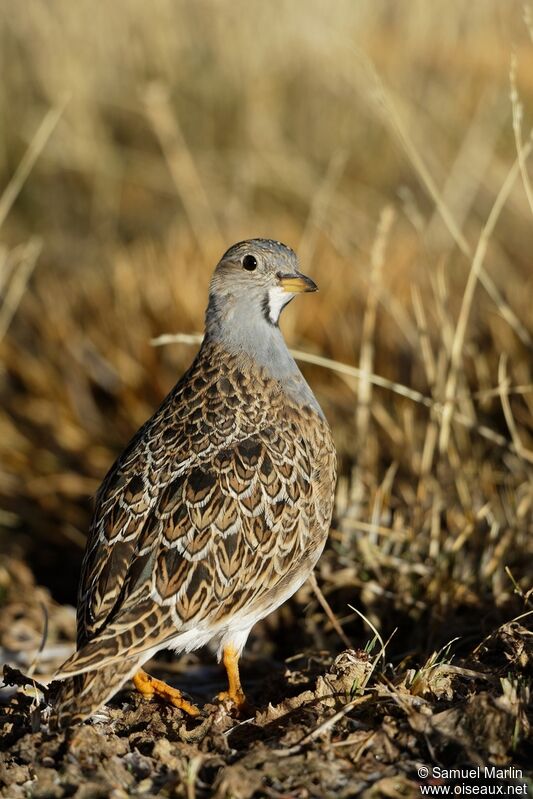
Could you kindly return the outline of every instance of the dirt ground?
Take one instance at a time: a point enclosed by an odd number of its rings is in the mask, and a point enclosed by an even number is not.
[[[528,681],[533,673],[533,634],[517,621],[505,625],[477,644],[464,657],[452,658],[449,648],[428,660],[420,669],[409,668],[407,662],[385,663],[379,651],[346,650],[335,656],[327,651],[310,651],[291,657],[286,664],[265,657],[244,658],[242,674],[251,708],[243,718],[235,718],[230,709],[212,698],[223,688],[223,671],[214,664],[152,662],[151,672],[178,686],[204,708],[196,720],[167,705],[143,700],[129,685],[93,720],[61,734],[50,733],[47,728],[46,687],[29,679],[17,668],[5,666],[1,712],[0,795],[9,799],[46,799],[143,796],[232,799],[289,799],[420,796],[420,784],[456,785],[466,780],[431,779],[432,768],[496,767],[501,779],[491,778],[486,785],[530,785],[533,778],[532,720]],[[51,603],[48,616],[50,634],[40,667],[46,671],[69,644],[58,643],[72,632],[73,611]],[[14,638],[31,642],[31,602],[19,603],[10,621]],[[30,595],[38,602],[47,598],[47,593],[35,588]],[[27,568],[19,566],[19,578],[30,578]],[[23,649],[18,649],[18,663],[24,665]],[[483,785],[482,775],[467,784]]]
[[[450,2],[446,0],[279,0],[275,3],[210,0],[113,0],[1,1],[0,6],[0,671],[0,795],[6,799],[154,796],[190,799],[346,799],[353,797],[420,797],[424,787],[451,793],[533,793],[533,297],[532,236],[533,5],[519,1]],[[212,269],[231,243],[258,235],[292,245],[320,291],[287,308],[281,327],[333,430],[339,463],[334,518],[315,580],[252,631],[243,662],[242,679],[253,709],[240,719],[213,700],[225,685],[212,654],[200,652],[175,662],[163,654],[146,668],[187,692],[204,712],[194,721],[164,705],[143,702],[128,684],[100,716],[65,734],[49,733],[45,693],[55,671],[74,649],[76,594],[94,497],[110,465],[189,365],[201,334]],[[470,781],[448,769],[474,769]]]

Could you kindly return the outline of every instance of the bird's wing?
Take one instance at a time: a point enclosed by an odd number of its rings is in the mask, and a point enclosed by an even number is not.
[[[310,439],[303,435],[291,410],[248,435],[241,424],[225,434],[223,447],[214,445],[214,432],[193,460],[175,457],[175,448],[165,447],[166,457],[158,462],[153,450],[138,443],[152,439],[146,432],[126,452],[105,483],[99,499],[98,521],[85,562],[79,608],[80,637],[79,650],[61,669],[61,677],[99,667],[125,656],[164,646],[167,641],[190,628],[210,630],[235,613],[257,604],[295,569],[314,546],[322,546],[329,521],[334,478],[325,460],[310,450]],[[329,511],[324,496],[323,484],[329,486]],[[313,414],[314,423],[326,425]],[[320,463],[327,468],[320,476]]]

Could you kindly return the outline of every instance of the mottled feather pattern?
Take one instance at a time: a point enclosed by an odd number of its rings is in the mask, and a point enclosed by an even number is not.
[[[204,340],[194,363],[117,459],[98,492],[83,565],[78,602],[78,651],[60,668],[52,694],[51,726],[74,724],[92,714],[133,674],[141,690],[151,683],[137,674],[139,667],[163,646],[180,652],[193,650],[211,641],[217,642],[228,672],[231,698],[242,705],[243,697],[236,663],[252,626],[292,595],[309,575],[324,546],[332,514],[336,465],[332,437],[319,405],[287,349],[277,323],[281,310],[298,291],[316,291],[316,284],[298,271],[295,253],[278,242],[257,239],[232,246],[217,265],[211,284]],[[160,688],[168,698],[171,688]]]
[[[52,728],[63,727],[77,723],[96,711],[104,703],[113,696],[117,689],[117,681],[119,685],[131,676],[138,666],[137,659],[122,658],[119,662],[115,662],[110,666],[94,670],[51,685],[54,696],[54,713],[51,720]]]
[[[281,581],[286,573],[311,553],[321,554],[331,516],[335,458],[327,423],[312,409],[293,404],[266,371],[247,362],[245,377],[240,359],[225,352],[218,345],[206,341],[197,359],[151,419],[141,429],[108,474],[99,493],[83,571],[78,610],[79,647],[97,636],[105,648],[92,644],[76,654],[62,669],[62,675],[85,670],[127,651],[142,652],[192,625],[220,624],[240,606],[250,609]]]

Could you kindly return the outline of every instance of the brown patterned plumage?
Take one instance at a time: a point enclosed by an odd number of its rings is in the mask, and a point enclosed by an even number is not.
[[[254,240],[233,246],[220,261],[212,281],[204,341],[193,364],[112,467],[99,492],[83,566],[78,605],[78,651],[60,668],[52,712],[52,726],[65,726],[91,715],[133,674],[138,688],[148,695],[158,692],[189,712],[197,712],[177,692],[137,671],[161,647],[187,652],[214,640],[229,672],[229,698],[239,705],[244,698],[238,677],[237,660],[252,626],[293,594],[306,579],[323,549],[331,518],[335,478],[335,455],[329,428],[312,393],[287,350],[277,324],[282,307],[298,292],[317,288],[297,270],[295,253],[277,242]]]

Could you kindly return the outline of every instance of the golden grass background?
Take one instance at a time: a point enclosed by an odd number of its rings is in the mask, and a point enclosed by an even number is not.
[[[349,605],[357,606],[386,636],[399,627],[390,649],[399,655],[429,652],[457,635],[473,641],[498,623],[529,610],[533,551],[532,209],[527,197],[532,168],[527,161],[533,86],[533,12],[528,4],[490,0],[478,3],[364,0],[247,2],[117,0],[113,3],[8,1],[0,6],[0,183],[5,188],[0,206],[0,537],[3,555],[25,559],[57,601],[73,603],[92,497],[110,463],[192,359],[193,347],[180,343],[154,348],[150,340],[165,333],[201,331],[211,269],[233,241],[260,235],[281,239],[299,251],[302,269],[318,281],[320,294],[293,303],[282,324],[290,345],[407,387],[414,395],[333,369],[302,364],[334,429],[341,462],[334,528],[318,572],[319,582],[347,635],[361,646],[372,634]],[[341,645],[307,587],[298,612],[317,646]],[[5,608],[28,582],[6,558],[0,577]],[[30,650],[42,633],[37,612]]]

